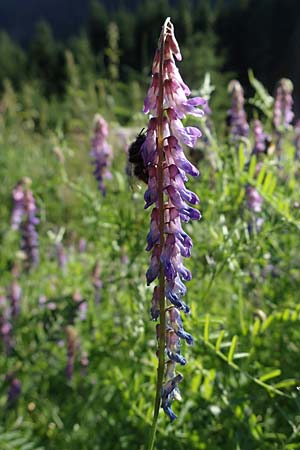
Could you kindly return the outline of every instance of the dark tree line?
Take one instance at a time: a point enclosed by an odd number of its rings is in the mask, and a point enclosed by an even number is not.
[[[91,76],[110,77],[108,68],[111,61],[111,22],[117,25],[116,47],[113,51],[117,53],[118,75],[123,82],[134,79],[141,80],[148,75],[159,30],[165,17],[171,16],[176,28],[176,34],[184,54],[188,55],[188,60],[184,61],[184,76],[196,88],[206,71],[221,73],[225,71],[234,72],[247,87],[247,68],[252,67],[257,77],[272,91],[276,80],[283,76],[290,77],[296,86],[300,86],[300,64],[297,52],[300,47],[300,2],[296,0],[176,0],[145,0],[138,2],[115,1],[113,8],[98,0],[91,0],[87,13],[83,14],[81,28],[77,33],[62,40],[53,37],[63,35],[58,20],[54,21],[54,30],[46,21],[39,21],[36,25],[34,35],[24,49],[3,30],[0,34],[0,81],[8,77],[18,89],[24,80],[38,79],[46,95],[63,94],[68,79],[65,53],[66,49],[71,50],[83,81]],[[62,12],[67,15],[68,9],[63,8]]]

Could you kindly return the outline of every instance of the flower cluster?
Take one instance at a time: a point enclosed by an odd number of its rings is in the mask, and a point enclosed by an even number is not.
[[[36,215],[37,213],[37,209],[33,195],[31,191],[26,187],[24,193],[24,219],[21,226],[21,231],[22,235],[21,242],[21,248],[24,252],[26,256],[28,266],[34,266],[38,264],[39,260],[38,235],[36,229],[36,225],[40,222]]]
[[[92,277],[93,285],[95,293],[95,303],[98,304],[100,303],[101,299],[101,293],[103,285],[102,283],[101,276],[101,267],[99,261],[97,261],[95,265],[93,270]]]
[[[20,306],[22,291],[20,286],[16,280],[13,280],[10,286],[9,291],[9,297],[11,304],[11,314],[12,318],[16,318],[19,314],[20,310]]]
[[[13,198],[13,208],[11,218],[11,225],[14,230],[21,230],[21,248],[24,252],[26,256],[26,261],[28,266],[37,265],[39,260],[38,239],[38,235],[36,230],[36,226],[40,220],[36,217],[37,209],[33,195],[30,189],[31,179],[25,178],[19,181],[13,190],[12,196]]]
[[[184,331],[180,311],[188,314],[189,308],[182,299],[186,292],[184,281],[191,280],[191,272],[183,265],[183,257],[191,256],[192,241],[182,228],[181,222],[187,222],[191,219],[200,219],[200,212],[189,204],[196,205],[199,201],[197,195],[185,187],[187,175],[198,176],[198,170],[186,158],[183,151],[183,144],[193,148],[201,134],[200,129],[190,126],[184,127],[182,121],[188,113],[199,118],[204,113],[198,107],[205,104],[205,100],[199,97],[188,99],[190,92],[188,86],[184,83],[176,66],[174,57],[180,61],[181,55],[175,36],[172,23],[167,20],[159,42],[152,68],[152,80],[144,104],[144,112],[151,114],[148,126],[146,138],[141,148],[144,165],[148,171],[148,188],[145,193],[145,208],[154,205],[151,215],[150,231],[147,237],[147,251],[151,251],[151,263],[146,275],[148,286],[163,273],[167,306],[165,313],[166,328],[165,333],[165,352],[168,358],[165,374],[165,379],[161,393],[161,405],[172,421],[176,417],[171,408],[172,399],[179,397],[178,384],[183,376],[175,374],[175,363],[185,365],[186,361],[180,352],[180,342],[182,338],[190,345],[193,341],[192,336]],[[157,320],[160,315],[160,284],[154,288],[151,311],[152,320]],[[161,185],[163,205],[159,200]],[[160,332],[160,325],[158,325],[158,335]],[[161,138],[161,154],[159,148]]]
[[[256,213],[261,211],[263,202],[263,198],[261,196],[253,186],[248,185],[246,188],[246,195],[248,208]]]
[[[104,118],[97,114],[94,120],[94,135],[91,141],[91,150],[90,154],[92,158],[92,163],[95,167],[93,173],[98,183],[98,187],[102,194],[106,196],[106,188],[104,183],[104,179],[111,179],[112,177],[111,173],[109,169],[111,163],[112,155],[112,149],[107,142],[108,132],[108,125]]]
[[[228,86],[228,90],[231,95],[231,107],[227,113],[227,118],[229,129],[229,133],[232,140],[234,143],[242,137],[247,137],[249,133],[249,126],[247,120],[247,116],[244,107],[245,100],[244,99],[244,92],[242,87],[238,80],[232,80]]]
[[[294,114],[292,110],[293,105],[293,101],[292,96],[293,86],[292,82],[288,79],[282,78],[278,83],[276,91],[273,114],[273,123],[276,131],[281,131],[288,128],[294,117]]]
[[[252,150],[252,154],[259,155],[265,153],[267,149],[267,144],[270,138],[269,134],[264,133],[262,123],[257,118],[253,123],[254,143],[253,149]]]
[[[16,185],[13,190],[12,194],[13,202],[13,207],[11,217],[11,225],[12,229],[17,230],[19,230],[22,220],[24,212],[24,186],[23,179],[16,184]]]

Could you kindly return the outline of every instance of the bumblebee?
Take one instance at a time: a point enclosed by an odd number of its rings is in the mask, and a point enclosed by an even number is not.
[[[142,146],[145,141],[147,133],[143,128],[137,136],[134,142],[130,146],[128,150],[128,160],[132,165],[134,169],[133,172],[136,177],[140,180],[147,184],[148,184],[148,180],[149,176],[147,167],[145,167],[141,151]]]

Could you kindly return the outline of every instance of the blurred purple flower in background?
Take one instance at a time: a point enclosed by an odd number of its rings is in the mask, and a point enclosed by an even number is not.
[[[292,110],[293,104],[292,91],[293,93],[293,84],[290,80],[286,78],[282,78],[278,82],[275,95],[275,99],[273,113],[273,123],[275,132],[276,150],[279,157],[282,150],[282,141],[284,132],[289,129],[291,123],[294,117],[294,114]]]
[[[263,199],[254,187],[253,187],[249,185],[246,188],[246,195],[248,208],[256,213],[261,211],[262,209]]]
[[[98,187],[104,196],[106,193],[106,188],[104,184],[104,179],[111,179],[112,175],[109,169],[111,164],[112,154],[112,149],[107,142],[108,132],[108,125],[104,118],[100,115],[96,114],[94,121],[94,135],[91,141],[91,150],[90,154],[92,158],[92,163],[95,167],[93,173],[98,183]]]
[[[28,267],[37,265],[39,261],[38,236],[36,229],[37,224],[39,223],[39,219],[36,217],[37,209],[33,195],[29,187],[31,183],[31,180],[25,178],[24,183],[24,212],[23,219],[21,225],[21,248],[26,256],[26,262]]]
[[[294,117],[294,114],[292,110],[293,104],[292,94],[293,90],[293,86],[292,81],[286,78],[283,78],[279,80],[276,90],[274,106],[273,115],[273,123],[276,130],[281,131],[284,129],[288,128]]]
[[[87,242],[85,238],[80,238],[78,246],[78,249],[79,253],[85,253],[87,248]]]
[[[62,243],[57,243],[56,246],[56,252],[58,264],[61,269],[64,274],[66,271],[67,264],[68,260],[66,252]]]
[[[257,118],[253,123],[254,143],[253,149],[252,150],[252,154],[259,155],[265,153],[267,149],[267,144],[270,138],[270,136],[266,133],[264,133],[262,123]]]
[[[11,225],[12,229],[17,230],[19,229],[21,224],[24,212],[24,191],[23,180],[20,180],[16,185],[12,193],[13,202],[13,206],[11,218]]]
[[[231,107],[227,113],[227,121],[229,128],[229,134],[232,142],[237,142],[241,138],[248,137],[249,131],[249,126],[247,120],[247,116],[244,107],[245,100],[244,99],[244,91],[240,83],[236,80],[232,80],[228,86],[228,90],[231,95]]]
[[[11,317],[15,319],[18,315],[20,311],[20,304],[21,296],[22,292],[21,287],[16,280],[13,280],[9,288],[8,297],[10,299],[11,307]]]

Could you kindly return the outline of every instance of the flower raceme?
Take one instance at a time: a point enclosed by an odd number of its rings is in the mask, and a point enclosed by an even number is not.
[[[182,222],[187,222],[191,219],[197,220],[201,219],[201,213],[193,207],[200,202],[195,193],[186,188],[185,184],[189,175],[194,177],[199,174],[198,170],[185,156],[182,146],[194,147],[202,132],[196,127],[183,125],[182,121],[188,114],[200,118],[204,112],[198,107],[205,105],[205,100],[199,97],[189,98],[190,90],[183,80],[175,63],[175,57],[179,62],[182,58],[179,47],[174,35],[174,29],[170,19],[166,19],[153,62],[151,84],[144,103],[144,112],[151,115],[148,125],[146,137],[141,149],[144,164],[148,172],[148,187],[145,193],[145,208],[153,206],[146,250],[151,252],[151,261],[146,276],[148,286],[157,279],[159,284],[154,288],[152,301],[151,316],[154,321],[160,318],[160,323],[157,327],[159,367],[158,371],[161,375],[161,384],[158,389],[160,398],[156,405],[161,405],[171,420],[177,418],[171,408],[172,399],[179,397],[178,384],[182,379],[182,375],[175,373],[175,364],[185,365],[186,361],[180,352],[180,342],[182,338],[190,345],[193,341],[192,336],[184,331],[180,311],[188,314],[189,308],[182,299],[186,292],[185,281],[191,280],[191,272],[184,266],[183,259],[191,255],[192,241],[182,227]],[[165,354],[168,359],[165,365]]]
[[[106,188],[104,183],[104,179],[111,179],[112,177],[111,173],[109,169],[111,163],[112,155],[112,149],[107,142],[108,132],[108,125],[104,118],[100,115],[96,114],[94,121],[94,135],[91,141],[91,150],[90,154],[92,158],[92,163],[95,167],[93,173],[98,183],[98,187],[100,191],[105,197],[106,193]]]
[[[11,225],[13,230],[21,230],[21,248],[26,256],[26,261],[27,267],[36,266],[39,261],[38,234],[35,227],[39,224],[39,220],[37,216],[38,209],[37,209],[34,197],[30,189],[31,181],[29,178],[24,178],[18,182],[14,189],[12,194],[13,200],[13,209],[11,219]]]
[[[274,105],[273,118],[273,123],[276,131],[281,131],[288,128],[294,117],[294,114],[292,110],[293,104],[292,91],[293,93],[293,84],[289,79],[283,78],[278,82],[276,92]]]
[[[244,91],[240,83],[236,80],[232,80],[228,86],[228,90],[231,95],[231,107],[228,111],[227,116],[228,124],[230,128],[230,137],[234,143],[242,137],[248,137],[249,131],[249,125],[247,121],[247,116],[244,107],[245,100],[244,99]]]

